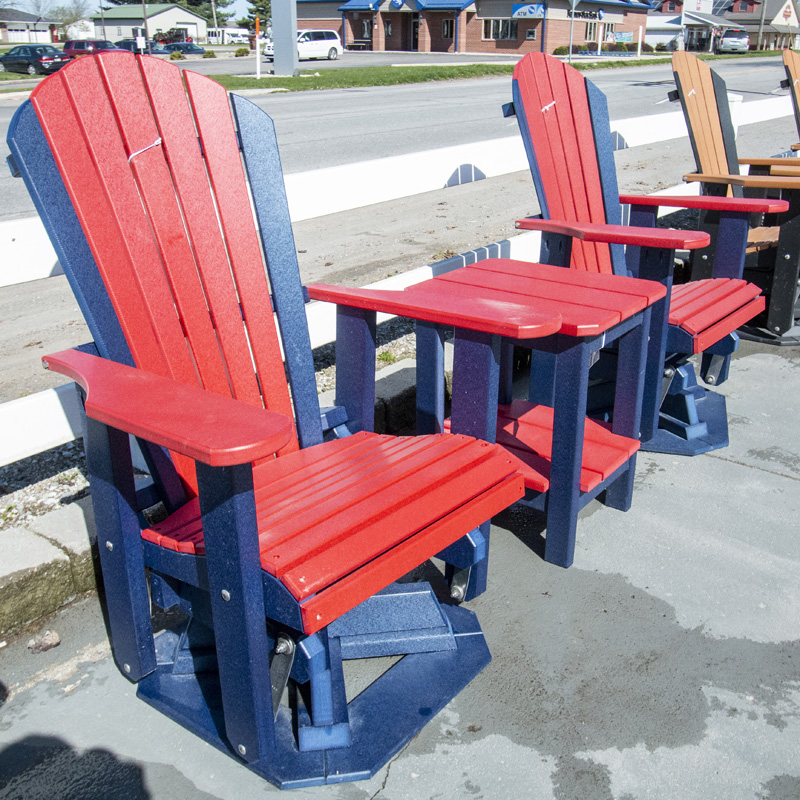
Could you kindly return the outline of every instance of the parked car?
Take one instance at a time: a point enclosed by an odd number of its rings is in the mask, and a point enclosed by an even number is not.
[[[246,45],[249,44],[249,38],[248,34],[242,33],[227,33],[225,38],[227,39],[226,43],[231,44],[242,44]]]
[[[138,49],[136,39],[124,39],[116,42],[115,44],[117,48],[127,50],[131,52],[138,53],[140,52],[145,53],[149,52],[146,45],[142,51]],[[166,50],[164,46],[155,41],[150,41],[150,54],[155,55],[162,55],[169,54],[170,51]]]
[[[194,43],[186,42],[178,42],[164,45],[165,51],[170,52],[178,51],[186,55],[200,55],[205,53],[205,49]]]
[[[48,74],[57,70],[62,66],[70,61],[70,57],[51,45],[37,44],[16,46],[0,57],[0,71],[27,73],[31,75],[40,74]]]
[[[298,59],[309,59],[326,58],[330,60],[335,60],[343,53],[343,47],[337,32],[330,30],[305,30],[298,32],[297,37]],[[274,45],[272,40],[268,39],[264,47],[264,56],[271,61],[274,56]]]
[[[64,53],[74,58],[108,50],[117,50],[118,48],[111,41],[103,40],[88,39],[86,40],[69,40],[64,43]]]
[[[716,53],[728,53],[747,52],[749,49],[750,39],[749,34],[745,29],[729,28],[725,28],[717,43]]]

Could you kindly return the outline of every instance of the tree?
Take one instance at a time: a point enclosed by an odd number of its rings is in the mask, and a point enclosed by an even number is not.
[[[70,0],[68,5],[54,7],[50,12],[50,17],[58,23],[59,32],[63,40],[69,38],[69,29],[82,20],[87,19],[94,10],[93,4],[88,0]]]
[[[263,33],[267,20],[271,20],[271,0],[253,0],[248,7],[248,17],[249,23],[248,27],[254,31],[256,16],[261,20],[261,29]]]
[[[44,19],[48,16],[52,4],[52,0],[28,0],[25,4],[27,11],[35,16],[39,19]]]

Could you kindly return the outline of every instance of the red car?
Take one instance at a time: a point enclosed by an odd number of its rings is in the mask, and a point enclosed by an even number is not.
[[[105,40],[100,40],[88,39],[86,40],[70,40],[65,42],[63,50],[66,54],[74,58],[107,50],[119,50],[112,42]]]

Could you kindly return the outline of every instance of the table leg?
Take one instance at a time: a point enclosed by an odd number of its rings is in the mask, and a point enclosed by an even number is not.
[[[547,518],[545,560],[566,568],[573,563],[578,511],[580,507],[580,474],[583,450],[590,353],[588,344],[580,340],[562,338],[564,349],[558,353],[555,381],[553,436],[549,494],[547,504]]]

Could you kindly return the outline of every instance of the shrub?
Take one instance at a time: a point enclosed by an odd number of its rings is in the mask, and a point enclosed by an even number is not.
[[[250,51],[248,47],[238,47],[234,54],[235,57],[244,57],[250,55]]]
[[[628,52],[638,52],[638,44],[636,43],[626,43],[626,48]]]
[[[216,58],[216,54],[214,50],[206,50],[203,55],[203,58]]]
[[[169,58],[174,61],[179,60],[185,60],[184,54],[177,50],[171,52]]]
[[[564,45],[563,46],[559,46],[554,49],[553,55],[559,56],[568,54],[569,50],[568,46]]]
[[[662,42],[658,42],[655,48],[656,52],[666,52],[668,49],[666,44]]]
[[[654,52],[654,49],[652,45],[643,42],[642,47],[642,52],[645,53],[650,53]]]

